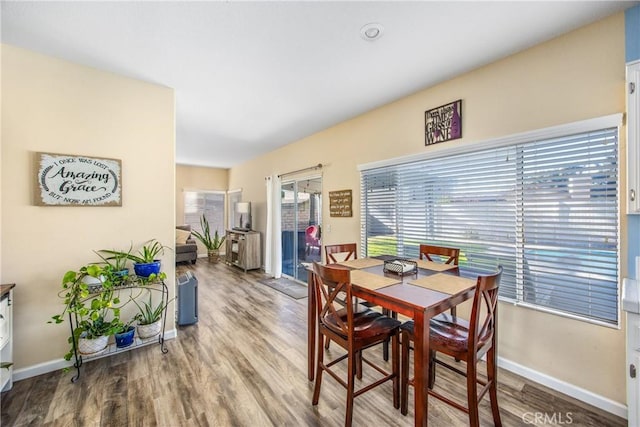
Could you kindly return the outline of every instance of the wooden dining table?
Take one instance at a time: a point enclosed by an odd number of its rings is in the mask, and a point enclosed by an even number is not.
[[[384,255],[370,258],[362,258],[338,263],[351,269],[352,292],[354,297],[368,301],[384,308],[414,319],[414,410],[416,426],[428,426],[428,399],[427,386],[429,366],[429,324],[432,317],[449,309],[473,297],[476,281],[468,278],[461,277],[457,266],[422,260],[413,260],[418,264],[416,273],[402,275],[385,271],[383,263],[399,257]],[[312,285],[313,271],[309,269],[308,276],[308,377],[311,382],[315,376],[317,331],[317,304]]]

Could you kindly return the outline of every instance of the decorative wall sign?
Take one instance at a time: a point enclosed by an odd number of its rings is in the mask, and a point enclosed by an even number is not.
[[[330,213],[330,217],[352,217],[352,190],[341,190],[337,191],[329,191]]]
[[[451,140],[457,139],[462,137],[462,99],[440,106],[430,110],[425,111],[425,145],[429,145]]]
[[[35,191],[35,201],[36,205],[53,206],[122,206],[121,171],[121,160],[97,158],[86,156],[81,156],[47,153],[36,153],[37,184]]]

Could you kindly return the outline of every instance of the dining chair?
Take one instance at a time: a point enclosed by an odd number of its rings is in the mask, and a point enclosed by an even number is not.
[[[325,261],[327,265],[357,259],[357,243],[342,243],[344,244],[325,245]],[[361,378],[361,363],[358,363],[358,378]],[[368,307],[374,306],[373,305],[365,301],[359,303]],[[325,349],[329,349],[330,345],[330,340],[328,339],[325,344]],[[340,257],[336,256],[341,253]],[[388,360],[387,356],[384,361]],[[385,355],[386,353],[388,350],[385,350]],[[336,301],[342,303],[344,302]]]
[[[312,280],[317,306],[317,319],[319,339],[317,347],[317,371],[312,403],[314,405],[318,404],[323,375],[325,371],[347,390],[345,426],[351,426],[352,421],[354,398],[389,380],[393,383],[393,402],[395,409],[399,408],[399,327],[401,322],[365,308],[354,302],[350,280],[350,271],[347,267],[329,265],[325,267],[314,261]],[[363,350],[382,343],[388,339],[392,340],[392,371],[390,372],[361,355]],[[359,353],[363,362],[378,371],[383,377],[355,391],[356,362]],[[346,353],[325,364],[324,358],[324,346],[322,342],[326,339],[330,339],[345,349]],[[331,368],[345,359],[347,360],[346,381]],[[345,306],[335,304],[337,296],[344,296]]]
[[[425,259],[429,261],[436,262],[442,261],[446,264],[459,265],[459,259],[460,249],[456,248],[424,244],[420,244],[419,251],[419,255],[420,259]],[[451,315],[456,316],[456,308],[455,306],[450,309]]]
[[[356,243],[346,243],[344,244],[325,245],[325,259],[326,264],[332,264],[345,261],[353,260],[358,258],[357,253],[357,247]],[[337,254],[344,254],[343,257],[345,258],[340,257],[336,258]]]
[[[470,426],[479,427],[479,403],[488,391],[495,426],[501,426],[497,397],[497,310],[498,290],[503,268],[499,266],[496,273],[488,275],[478,276],[473,301],[470,320],[466,321],[457,317],[445,314],[433,318],[430,323],[430,356],[428,387],[428,394],[458,409],[468,413]],[[433,390],[435,383],[435,367],[436,363],[467,378],[467,407]],[[401,326],[402,335],[401,386],[401,412],[404,416],[408,411],[408,386],[413,384],[413,379],[409,380],[409,353],[414,336],[414,321],[409,321]],[[466,371],[436,358],[437,351],[466,362]],[[478,377],[478,363],[486,353],[487,381]],[[482,386],[478,395],[478,385]]]
[[[443,259],[445,264],[452,264],[458,266],[459,260],[460,248],[455,248],[424,244],[420,244],[419,249],[420,255],[420,259],[425,259],[436,262]],[[435,255],[439,256],[434,260],[432,257]]]

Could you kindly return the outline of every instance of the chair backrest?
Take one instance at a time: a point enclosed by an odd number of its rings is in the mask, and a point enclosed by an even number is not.
[[[469,351],[478,352],[478,344],[480,340],[487,343],[492,342],[495,337],[497,326],[497,312],[498,290],[503,270],[502,266],[498,266],[497,272],[489,275],[478,276],[471,314],[469,329],[469,342],[468,347]],[[482,322],[480,322],[480,315],[484,308],[484,316]]]
[[[353,305],[350,278],[350,269],[337,265],[330,265],[324,266],[314,261],[313,266],[313,292],[315,293],[318,317],[318,324],[326,327],[350,339],[353,332]],[[341,309],[344,314],[345,305],[347,312],[346,320],[337,312]],[[336,298],[340,295],[340,299]]]
[[[459,260],[460,248],[454,248],[438,246],[433,245],[421,244],[419,249],[420,253],[420,260],[425,258],[429,261],[434,261],[431,257],[431,255],[437,255],[446,258],[445,264],[449,264],[458,265]]]
[[[327,264],[333,264],[339,262],[357,259],[357,248],[356,243],[349,243],[345,244],[325,245],[325,249],[326,261]],[[343,259],[339,258],[341,257],[336,258],[335,254],[345,254]]]

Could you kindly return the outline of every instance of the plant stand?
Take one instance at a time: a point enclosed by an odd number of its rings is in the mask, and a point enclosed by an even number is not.
[[[76,374],[70,381],[74,383],[80,378],[80,369],[84,361],[92,360],[122,352],[131,350],[135,348],[158,343],[163,354],[169,352],[166,347],[164,338],[167,314],[167,306],[169,299],[168,287],[164,281],[160,281],[149,284],[138,282],[134,279],[132,282],[122,286],[115,287],[113,291],[122,291],[140,289],[157,292],[161,292],[162,303],[165,307],[162,320],[161,331],[157,338],[155,336],[147,339],[135,338],[133,344],[123,348],[117,348],[116,343],[110,343],[105,350],[100,352],[95,355],[82,355],[78,349],[78,343],[76,339],[72,340],[74,362],[73,366],[76,370]],[[71,331],[71,337],[74,337],[74,331],[79,322],[76,314],[69,313],[69,319]],[[100,290],[98,289],[85,299],[88,300],[94,298],[100,294]]]

